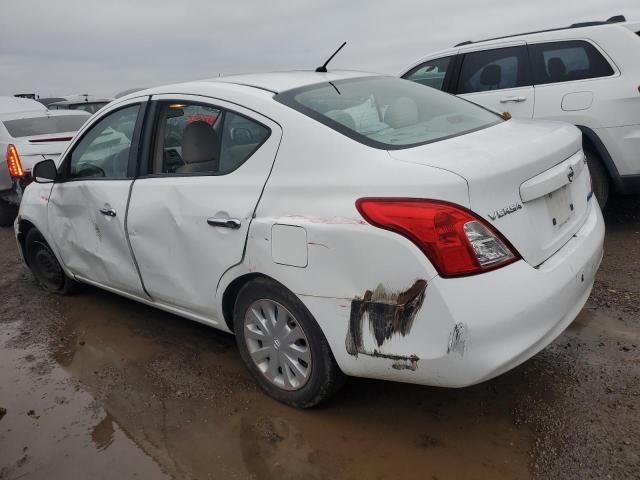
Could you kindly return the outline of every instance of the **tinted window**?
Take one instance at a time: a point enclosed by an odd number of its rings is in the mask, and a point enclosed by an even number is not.
[[[525,47],[511,47],[505,48],[468,53],[464,55],[458,85],[457,93],[462,94],[512,88],[530,85],[527,57]]]
[[[37,117],[3,121],[4,126],[12,137],[22,137],[38,135],[75,132],[86,122],[89,116],[81,115],[59,115],[48,117]]]
[[[534,73],[534,80],[536,84],[544,84],[602,77],[613,75],[614,71],[610,65],[595,47],[586,41],[567,41],[550,43],[534,44],[529,46],[532,58]]]
[[[228,173],[236,169],[250,157],[269,136],[270,130],[264,126],[243,116],[214,107],[200,104],[176,103],[161,103],[158,121],[153,172],[163,174],[192,174],[219,175]]]
[[[402,77],[423,85],[442,90],[443,88],[445,77],[451,63],[452,57],[446,57],[428,61],[413,69]]]
[[[366,77],[318,84],[287,91],[274,96],[276,100],[295,109],[353,139],[375,148],[390,149],[406,148],[439,140],[493,125],[502,121],[498,116],[476,105],[434,89],[426,88],[413,82],[391,77]]]
[[[129,153],[139,109],[139,104],[121,109],[109,114],[92,126],[75,147],[71,155],[70,164],[70,178],[102,177],[109,178],[126,178],[128,174]]]

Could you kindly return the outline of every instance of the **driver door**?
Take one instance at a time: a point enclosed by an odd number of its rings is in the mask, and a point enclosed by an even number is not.
[[[67,151],[59,169],[62,179],[54,184],[49,200],[48,213],[49,229],[63,261],[69,270],[79,278],[102,286],[138,296],[145,296],[126,234],[126,222],[127,206],[136,166],[139,134],[146,104],[144,96],[106,112],[81,134],[78,140]]]

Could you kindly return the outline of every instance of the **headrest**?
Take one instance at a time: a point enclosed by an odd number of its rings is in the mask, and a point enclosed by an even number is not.
[[[480,77],[480,81],[482,85],[489,86],[499,86],[501,81],[502,73],[502,69],[500,65],[493,64],[485,67],[482,72]]]
[[[219,143],[217,134],[207,122],[201,121],[198,121],[188,124],[183,131],[182,140],[182,159],[186,164],[197,163],[212,161],[217,157]]]
[[[558,57],[553,57],[549,59],[547,68],[548,68],[549,77],[553,80],[557,80],[561,79],[565,76],[567,71],[566,66],[562,59]]]
[[[333,111],[326,112],[325,116],[339,123],[352,130],[356,130],[356,125],[354,120],[352,116],[348,113],[344,111],[340,110],[331,110]]]
[[[416,102],[410,98],[406,97],[400,97],[394,101],[387,109],[384,116],[384,122],[393,128],[401,128],[419,123],[419,117],[418,108]]]

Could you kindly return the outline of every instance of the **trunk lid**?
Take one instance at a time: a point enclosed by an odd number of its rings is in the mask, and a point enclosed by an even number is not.
[[[576,127],[563,123],[520,120],[510,120],[499,125],[444,141],[409,149],[390,151],[390,155],[398,160],[446,169],[465,178],[469,189],[469,208],[493,225],[518,251],[525,261],[537,267],[563,246],[580,228],[586,220],[591,196],[590,178],[581,145],[581,133]],[[425,198],[430,198],[426,191]]]
[[[76,132],[64,132],[66,133],[47,134],[16,138],[12,140],[19,154],[22,166],[25,172],[29,172],[37,162],[46,159],[52,159],[55,161],[64,150]]]

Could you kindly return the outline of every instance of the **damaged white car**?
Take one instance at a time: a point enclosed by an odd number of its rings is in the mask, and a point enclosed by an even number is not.
[[[455,387],[482,382],[515,367],[549,344],[572,322],[588,298],[602,256],[604,227],[600,210],[593,196],[579,130],[570,124],[508,120],[462,99],[394,77],[335,71],[330,73],[300,72],[245,75],[151,89],[113,101],[83,127],[57,162],[43,161],[34,168],[35,182],[26,189],[15,226],[17,238],[27,264],[39,282],[51,292],[69,293],[75,282],[87,283],[234,334],[241,356],[263,389],[278,400],[297,407],[311,407],[335,392],[346,375]]]

